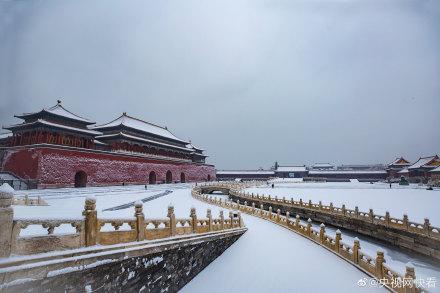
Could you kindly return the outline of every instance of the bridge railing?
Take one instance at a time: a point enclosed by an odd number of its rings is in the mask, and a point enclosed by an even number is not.
[[[348,244],[342,241],[342,236],[341,231],[337,230],[335,237],[326,234],[325,225],[321,224],[319,230],[312,227],[312,220],[308,219],[307,224],[301,223],[299,214],[292,220],[288,211],[284,217],[279,208],[275,213],[270,205],[266,211],[263,203],[258,208],[253,201],[249,206],[245,200],[242,205],[239,201],[236,203],[207,194],[203,194],[203,188],[199,186],[192,190],[192,196],[202,201],[222,207],[236,210],[248,214],[268,220],[295,232],[320,245],[331,251],[340,257],[361,269],[370,276],[376,278],[379,284],[388,288],[393,292],[406,293],[422,292],[421,288],[417,288],[414,268],[408,264],[405,273],[401,274],[394,271],[385,264],[384,255],[382,251],[377,251],[376,257],[372,257],[361,250],[361,245],[359,239],[355,238],[353,245]],[[305,204],[300,200],[302,206],[312,207],[314,205]],[[240,191],[231,189],[230,191],[243,195]],[[276,198],[271,201],[278,203],[279,199]],[[293,200],[288,202],[288,204],[294,204]],[[257,199],[258,195],[250,195]],[[230,185],[236,187],[236,183]],[[264,198],[269,200],[270,196]],[[370,212],[367,216],[370,217]],[[339,210],[342,212],[343,208]],[[423,292],[426,292],[425,288]]]
[[[291,199],[289,200],[284,198],[280,199],[277,197],[256,194],[243,191],[246,187],[240,186],[239,189],[237,184],[231,184],[229,185],[221,185],[222,188],[230,188],[230,194],[240,198],[242,201],[249,200],[258,200],[263,202],[266,204],[276,204],[283,205],[287,207],[294,207],[336,215],[344,217],[358,219],[367,222],[385,226],[424,235],[431,238],[440,239],[440,227],[432,226],[428,217],[424,219],[424,223],[420,223],[409,221],[408,216],[405,214],[402,219],[391,217],[388,211],[385,215],[375,214],[372,208],[368,212],[360,211],[357,206],[353,209],[347,209],[344,203],[341,207],[335,207],[332,202],[328,205],[323,205],[320,200],[319,203],[305,202],[301,199],[298,201]]]
[[[197,234],[243,227],[244,225],[240,215],[231,214],[229,219],[225,219],[221,211],[219,218],[213,218],[209,208],[205,218],[198,218],[195,208],[191,208],[189,218],[176,219],[173,206],[169,206],[167,210],[167,217],[162,219],[148,218],[144,217],[142,201],[134,204],[134,217],[122,218],[98,218],[96,208],[96,200],[93,196],[86,198],[82,217],[70,219],[66,218],[56,219],[33,218],[25,219],[13,218],[12,197],[7,198],[0,192],[0,242],[1,246],[0,257],[8,257],[12,255],[25,255],[99,245],[107,245],[157,239],[189,234]]]

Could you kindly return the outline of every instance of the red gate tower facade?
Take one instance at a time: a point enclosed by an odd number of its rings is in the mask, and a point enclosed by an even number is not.
[[[12,132],[4,138],[0,139],[0,171],[9,173],[21,179],[34,181],[37,188],[58,187],[75,187],[126,184],[146,184],[200,181],[208,181],[215,178],[214,166],[205,163],[206,156],[200,148],[196,147],[190,142],[177,137],[166,128],[130,116],[125,113],[109,123],[97,125],[93,121],[79,116],[69,111],[59,101],[55,106],[36,112],[17,115],[15,117],[22,119],[22,123],[9,126],[3,128]]]

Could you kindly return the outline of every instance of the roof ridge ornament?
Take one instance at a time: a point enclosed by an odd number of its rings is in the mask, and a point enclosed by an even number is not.
[[[62,103],[61,98],[57,100],[57,105],[61,105]]]

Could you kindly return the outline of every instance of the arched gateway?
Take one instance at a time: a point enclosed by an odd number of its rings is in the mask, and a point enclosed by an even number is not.
[[[171,171],[167,171],[166,174],[166,183],[172,183],[172,175]]]
[[[185,183],[186,182],[186,178],[185,173],[182,172],[180,176],[180,181],[181,183]]]
[[[156,173],[153,171],[151,171],[149,175],[149,184],[156,184]]]
[[[74,178],[74,187],[78,188],[81,187],[86,187],[87,183],[87,174],[83,171],[77,171]]]

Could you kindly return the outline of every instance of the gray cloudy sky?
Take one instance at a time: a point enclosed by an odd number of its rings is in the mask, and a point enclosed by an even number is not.
[[[296,1],[292,0],[146,1],[79,1],[18,1],[0,0],[0,125],[17,122],[11,115],[53,105],[60,96],[66,108],[99,122],[105,122],[126,111],[130,114],[167,126],[177,135],[205,148],[210,156],[209,162],[220,168],[244,168],[269,167],[276,159],[282,164],[307,164],[317,162],[356,163],[390,162],[395,156],[402,155],[414,160],[421,156],[440,152],[440,0],[346,0]]]

